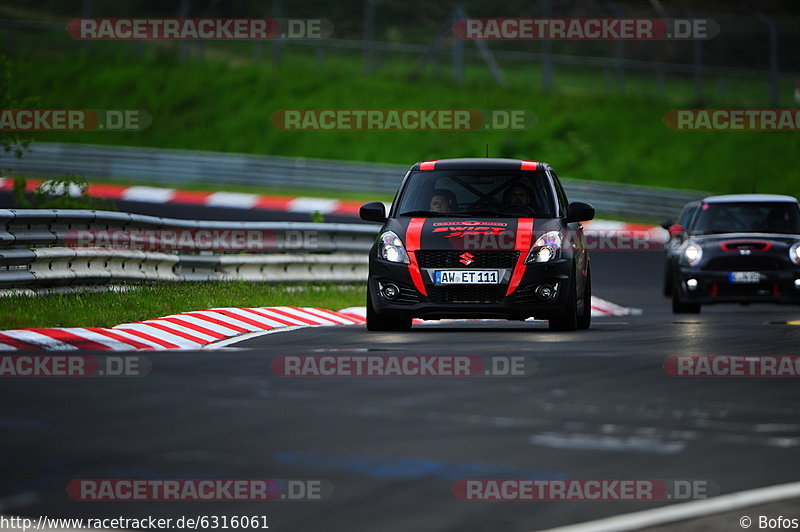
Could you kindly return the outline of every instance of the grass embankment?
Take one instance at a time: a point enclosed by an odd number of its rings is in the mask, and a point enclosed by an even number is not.
[[[0,298],[0,330],[41,327],[108,327],[183,312],[219,307],[310,306],[335,310],[353,306],[363,306],[365,299],[365,286],[304,285],[303,287],[239,282],[208,282],[139,286],[129,291],[28,296],[23,295]]]
[[[546,160],[564,177],[724,192],[751,192],[754,182],[758,191],[797,194],[800,187],[792,169],[800,166],[796,132],[673,132],[661,120],[668,109],[694,106],[691,79],[667,77],[664,97],[656,97],[655,78],[628,76],[625,94],[604,90],[604,75],[556,69],[556,92],[541,93],[534,65],[505,65],[509,86],[503,89],[490,79],[483,65],[469,65],[463,85],[452,84],[446,69],[410,82],[411,59],[386,61],[375,75],[363,75],[358,55],[344,56],[331,53],[317,66],[312,52],[287,51],[280,67],[249,61],[248,47],[241,47],[239,59],[207,49],[207,59],[179,63],[161,47],[147,48],[142,59],[121,53],[118,59],[111,57],[95,42],[97,54],[88,57],[72,50],[58,55],[41,51],[13,57],[15,94],[38,95],[44,108],[140,108],[152,114],[153,124],[143,132],[84,132],[36,133],[35,140],[119,144],[410,164],[416,161],[447,157],[482,156],[488,142],[491,155]],[[289,108],[417,108],[528,109],[538,118],[534,127],[525,131],[430,132],[279,131],[268,121],[272,112]],[[730,79],[723,86],[710,79],[705,87],[708,107],[769,107],[765,83]],[[783,101],[790,101],[792,87],[781,87]],[[304,190],[304,195],[320,195],[317,191]]]

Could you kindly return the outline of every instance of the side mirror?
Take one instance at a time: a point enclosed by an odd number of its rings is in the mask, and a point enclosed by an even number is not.
[[[380,202],[371,202],[365,204],[360,207],[359,213],[361,220],[381,223],[385,223],[387,219],[384,203]]]
[[[661,223],[660,226],[661,227],[666,230],[670,230],[669,229],[674,223],[673,221],[668,219]]]
[[[593,206],[587,203],[581,202],[571,202],[568,207],[568,215],[566,219],[567,223],[574,222],[588,221],[594,219],[595,215],[595,210]]]
[[[684,228],[682,225],[674,224],[670,226],[667,229],[671,238],[675,238],[679,236],[684,232]]]

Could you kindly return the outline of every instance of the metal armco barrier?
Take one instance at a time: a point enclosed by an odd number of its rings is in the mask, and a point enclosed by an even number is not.
[[[367,251],[374,241],[378,229],[376,225],[279,222],[206,222],[172,219],[102,211],[62,210],[0,210],[0,287],[36,287],[109,283],[114,282],[239,280],[265,282],[292,282],[315,281],[350,282],[363,281],[367,275]],[[240,251],[236,249],[214,255],[204,249],[159,250],[69,246],[73,234],[82,231],[134,232],[138,230],[246,232],[270,235],[266,249]]]
[[[266,187],[286,187],[383,193],[393,193],[399,185],[409,166],[382,164],[213,152],[59,143],[36,143],[23,158],[0,157],[0,167],[36,177],[51,177],[73,172],[91,178],[111,178],[138,179],[150,183],[154,182],[176,187],[190,183],[207,183],[219,185],[252,185]],[[603,218],[620,216],[658,221],[676,216],[684,204],[704,196],[703,192],[683,191],[565,178],[563,182],[571,201],[586,201],[592,203]]]

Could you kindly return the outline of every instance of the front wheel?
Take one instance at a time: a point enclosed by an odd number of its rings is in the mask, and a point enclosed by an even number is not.
[[[567,303],[562,314],[549,320],[549,329],[552,331],[575,331],[578,327],[578,316],[576,291],[575,282],[575,273],[574,269],[567,286]]]
[[[412,321],[411,317],[400,316],[398,317],[379,314],[374,308],[372,304],[371,295],[368,288],[366,300],[366,327],[368,331],[401,331],[411,329]]]
[[[677,288],[673,288],[672,293],[672,312],[676,314],[683,314],[688,313],[695,314],[700,313],[701,309],[701,305],[696,303],[688,303],[680,300]]]
[[[591,322],[591,273],[589,269],[587,270],[584,293],[583,294],[583,314],[578,317],[577,322],[577,329],[589,329]]]

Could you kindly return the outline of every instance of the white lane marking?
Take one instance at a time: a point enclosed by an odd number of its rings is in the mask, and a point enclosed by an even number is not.
[[[800,497],[800,482],[792,482],[762,488],[758,488],[714,497],[704,500],[679,503],[674,505],[637,512],[546,530],[542,532],[626,532],[723,513],[735,511],[744,515],[748,515],[747,508],[754,506]]]
[[[122,194],[122,199],[130,201],[146,202],[151,203],[166,203],[171,200],[176,191],[174,189],[139,186],[133,186],[126,189]]]
[[[229,346],[247,340],[270,334],[286,332],[305,328],[310,326],[304,325],[299,326],[288,326],[267,330],[244,333],[235,337],[222,340],[206,345],[201,349],[209,350],[213,350]]]
[[[207,206],[235,208],[248,209],[253,208],[260,199],[260,195],[245,193],[216,192],[209,195],[206,199],[205,204]]]
[[[595,451],[638,452],[663,455],[670,455],[679,453],[686,447],[686,443],[682,441],[664,441],[659,438],[638,436],[614,436],[606,434],[602,434],[544,432],[530,436],[528,442],[533,445],[562,449],[574,449]]]

